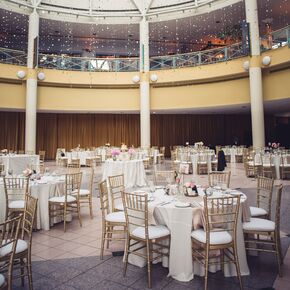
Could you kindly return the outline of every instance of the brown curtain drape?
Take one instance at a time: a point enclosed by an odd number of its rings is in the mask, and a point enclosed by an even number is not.
[[[140,115],[136,114],[100,114],[46,113],[37,113],[37,150],[45,150],[47,159],[54,159],[56,151],[59,147],[69,149],[76,147],[79,143],[82,147],[101,146],[108,142],[112,145],[119,146],[123,142],[129,145],[140,146]],[[169,152],[169,146],[185,144],[187,141],[191,143],[201,141],[208,145],[227,144],[233,144],[234,140],[238,139],[240,144],[251,145],[251,115],[202,115],[180,114],[153,114],[151,117],[151,145],[167,146],[167,155]],[[24,150],[25,132],[25,112],[0,112],[0,149],[5,148],[12,150]],[[265,116],[266,140],[275,140],[275,118],[272,116]]]

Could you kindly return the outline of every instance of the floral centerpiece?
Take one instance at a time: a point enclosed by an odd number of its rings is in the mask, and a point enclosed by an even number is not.
[[[126,144],[122,143],[121,144],[121,151],[124,152],[128,150],[128,148]]]
[[[111,154],[113,158],[113,160],[116,160],[118,158],[116,157],[120,155],[120,150],[118,149],[112,149],[111,152]]]
[[[273,142],[271,145],[272,149],[278,149],[280,147],[280,143]]]
[[[110,143],[106,143],[105,146],[106,147],[110,147],[111,146]]]
[[[184,195],[189,196],[196,196],[198,194],[196,184],[192,181],[190,182],[186,182],[184,185]]]

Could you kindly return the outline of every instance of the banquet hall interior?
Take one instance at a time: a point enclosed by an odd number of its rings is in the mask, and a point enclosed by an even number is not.
[[[204,289],[287,290],[290,280],[290,0],[4,0],[0,0],[0,290],[42,290]]]

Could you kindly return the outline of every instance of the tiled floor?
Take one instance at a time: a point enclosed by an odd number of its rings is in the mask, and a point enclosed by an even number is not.
[[[94,196],[94,218],[90,219],[87,208],[82,208],[83,225],[81,228],[76,218],[67,225],[67,232],[63,233],[63,225],[59,224],[52,227],[50,231],[39,231],[33,233],[32,257],[33,261],[33,277],[35,290],[46,289],[72,290],[101,289],[119,290],[126,289],[147,289],[147,273],[145,268],[130,266],[125,278],[122,274],[122,257],[113,257],[111,252],[123,250],[123,243],[112,243],[103,260],[99,259],[101,231],[101,215],[98,198]],[[283,250],[286,254],[283,267],[283,278],[276,279],[277,273],[275,257],[269,253],[258,257],[250,257],[248,261],[252,275],[243,277],[244,289],[259,289],[274,286],[276,290],[290,289],[290,251],[287,252],[290,239],[287,235],[290,231],[290,200],[289,189],[290,181],[281,181],[285,185],[282,205],[281,224]],[[154,265],[152,273],[153,281],[153,289],[203,289],[203,278],[195,277],[192,281],[185,283],[178,282],[167,276],[168,270],[160,265]],[[248,196],[250,203],[254,203],[256,180],[245,177],[244,170],[242,164],[236,164],[227,168],[232,171],[231,188],[241,188]],[[237,278],[224,278],[221,273],[210,274],[209,289],[238,289]],[[207,185],[207,176],[186,176],[186,180],[194,178],[198,184]],[[19,285],[19,281],[15,281],[15,289],[28,289],[27,285],[23,288]],[[97,178],[101,179],[101,167],[97,173]],[[169,162],[166,162],[161,168],[169,168]],[[55,163],[48,163],[47,166],[53,168]],[[276,186],[280,181],[275,181]]]

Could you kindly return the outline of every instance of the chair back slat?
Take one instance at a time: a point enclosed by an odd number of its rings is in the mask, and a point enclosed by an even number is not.
[[[145,237],[148,238],[148,194],[145,192],[139,193],[141,192],[134,192],[130,193],[126,192],[123,192],[122,195],[127,226],[130,234],[136,227],[144,227],[145,229]]]
[[[274,183],[274,179],[260,176],[258,176],[257,181],[257,207],[262,208],[267,211],[269,218],[271,217],[271,208],[273,189]]]
[[[209,184],[210,187],[219,186],[223,187],[223,185],[227,187],[228,189],[230,186],[230,180],[231,172],[229,171],[227,172],[211,172],[208,174],[208,178]]]
[[[240,204],[240,196],[230,196],[214,198],[212,197],[204,196],[204,211],[205,223],[206,239],[210,244],[210,232],[213,231],[217,232],[226,230],[232,237],[234,242],[236,235],[237,221],[239,212]]]
[[[155,185],[159,185],[166,186],[167,184],[171,184],[175,183],[175,171],[173,170],[161,171],[155,170],[154,173],[154,181]]]
[[[122,193],[124,190],[124,176],[122,173],[121,175],[109,176],[108,178],[110,190],[111,199],[112,211],[114,211],[116,205],[122,203]]]

